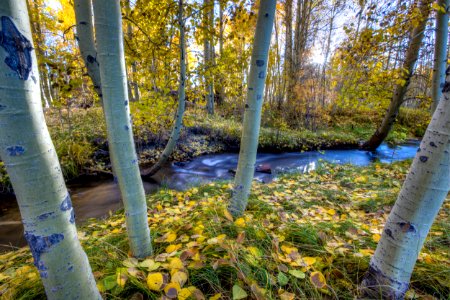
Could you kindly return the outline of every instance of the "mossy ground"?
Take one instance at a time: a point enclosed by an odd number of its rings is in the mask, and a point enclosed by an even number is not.
[[[226,212],[226,205],[229,200],[231,184],[227,182],[206,184],[183,192],[162,190],[148,198],[149,209],[148,214],[154,242],[154,255],[144,260],[129,258],[123,212],[118,212],[104,221],[91,220],[79,229],[79,237],[88,255],[96,279],[104,297],[108,299],[157,299],[164,295],[178,293],[179,299],[283,299],[353,299],[358,295],[357,286],[367,268],[386,219],[404,180],[410,161],[391,164],[374,164],[364,168],[345,165],[320,164],[318,170],[305,174],[287,174],[268,184],[255,183],[246,214],[241,218],[233,219]],[[446,299],[450,293],[450,224],[450,205],[447,201],[439,213],[417,262],[407,299]],[[44,292],[28,249],[23,249],[0,256],[0,294],[2,299],[42,299]],[[162,282],[151,281],[162,277]]]

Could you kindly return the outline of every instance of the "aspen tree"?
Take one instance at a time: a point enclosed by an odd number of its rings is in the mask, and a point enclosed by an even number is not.
[[[120,0],[107,1],[101,0],[93,0],[95,28],[99,66],[102,84],[103,104],[107,128],[107,134],[113,168],[118,181],[125,210],[127,231],[132,254],[136,257],[148,257],[152,252],[149,227],[148,227],[146,199],[138,164],[138,160],[134,144],[130,114],[125,66]]]
[[[410,82],[413,75],[424,35],[426,25],[431,9],[432,0],[420,0],[419,7],[420,14],[417,26],[412,30],[408,47],[405,56],[405,60],[402,67],[403,68],[402,77],[403,82],[396,84],[392,98],[388,109],[386,112],[382,122],[370,139],[363,144],[362,148],[366,150],[376,150],[386,138],[395,122],[406,93]]]
[[[26,0],[0,0],[0,157],[4,162],[18,201],[25,231],[25,235],[44,286],[48,299],[101,299],[86,255],[82,249],[78,239],[71,199],[66,188],[59,161],[45,122],[41,100],[39,74],[35,50],[32,41],[30,23],[27,10]]]
[[[432,82],[432,104],[431,113],[433,114],[441,97],[442,93],[442,88],[445,81],[445,69],[447,62],[447,56],[448,32],[448,27],[450,4],[450,0],[438,0],[439,7],[436,18],[435,41],[434,60],[434,64]]]
[[[183,18],[183,1],[179,0],[179,6],[178,21],[180,33],[180,74],[178,92],[178,105],[176,117],[174,126],[170,135],[169,140],[164,150],[159,159],[152,167],[149,172],[145,175],[146,177],[154,175],[167,161],[170,156],[174,150],[181,133],[182,126],[182,122],[185,109],[185,93],[186,71],[186,55],[185,26],[185,22]]]
[[[78,42],[79,48],[89,76],[93,83],[94,89],[98,96],[102,99],[101,81],[99,65],[97,59],[97,51],[94,37],[93,24],[93,17],[92,4],[91,0],[74,0],[74,5],[76,20],[76,29],[77,33],[76,38]]]
[[[411,275],[420,251],[433,222],[441,207],[450,189],[450,69],[449,66],[441,99],[423,138],[414,160],[394,206],[386,222],[383,233],[376,250],[370,262],[369,268],[361,284],[361,290],[364,296],[372,298],[395,299],[403,299],[404,295],[408,289]]]
[[[244,118],[239,158],[231,202],[228,209],[232,215],[237,216],[242,214],[246,208],[254,173],[258,143],[261,118],[261,113],[264,96],[264,89],[267,70],[269,50],[274,20],[276,4],[276,0],[261,0],[258,15],[252,53],[247,95],[245,107]]]

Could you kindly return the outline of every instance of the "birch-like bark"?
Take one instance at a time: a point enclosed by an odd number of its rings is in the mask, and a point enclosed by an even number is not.
[[[230,203],[228,209],[233,216],[238,216],[242,214],[246,208],[254,174],[260,127],[262,106],[264,97],[264,88],[267,70],[269,49],[274,21],[276,4],[276,0],[261,0],[259,9],[252,54],[250,72],[248,79],[248,89],[244,115],[243,130],[241,140],[241,144],[238,165],[234,185],[232,198]]]
[[[214,95],[213,78],[211,74],[213,55],[214,47],[213,43],[213,39],[211,38],[213,26],[211,26],[213,21],[214,11],[214,0],[203,0],[204,10],[204,62],[206,70],[205,71],[205,80],[207,95],[207,106],[206,104],[208,114],[214,115]]]
[[[38,65],[33,45],[29,19],[25,0],[0,1],[0,157],[4,162],[17,198],[25,230],[25,236],[34,258],[34,262],[40,274],[48,299],[101,299],[86,255],[82,249],[78,239],[73,210],[68,192],[66,188],[58,158],[45,122],[41,100]]]
[[[362,148],[366,150],[376,150],[386,138],[395,122],[411,79],[415,68],[424,35],[426,25],[431,9],[431,4],[434,0],[421,0],[419,4],[419,10],[422,14],[418,23],[417,27],[414,28],[411,34],[409,45],[406,54],[402,69],[403,69],[402,78],[405,83],[397,84],[394,89],[394,93],[387,111],[380,126],[376,130],[369,140],[362,145]]]
[[[294,78],[293,69],[293,59],[292,26],[292,4],[293,6],[292,0],[286,0],[285,5],[285,24],[286,28],[285,35],[285,53],[284,72],[284,76],[286,88],[286,101],[287,101],[293,98],[293,89],[294,89],[292,76]],[[278,99],[277,109],[281,111],[282,105],[282,98]]]
[[[178,92],[178,107],[174,126],[170,135],[169,140],[164,150],[159,159],[152,167],[148,173],[143,176],[147,177],[154,175],[166,163],[170,156],[172,154],[179,139],[182,128],[182,122],[185,109],[185,93],[186,71],[186,57],[185,26],[185,22],[183,18],[183,0],[179,0],[179,4],[178,21],[180,33],[180,74]]]
[[[425,134],[401,191],[385,225],[383,233],[361,286],[363,294],[372,298],[395,299],[402,299],[408,288],[411,275],[417,258],[432,224],[450,189],[450,70],[449,66],[441,99]]]
[[[441,97],[442,93],[442,88],[445,81],[445,69],[447,62],[447,52],[448,36],[449,32],[448,27],[450,4],[450,0],[438,0],[439,6],[445,9],[445,13],[441,11],[437,11],[436,21],[435,38],[434,65],[432,81],[432,104],[431,113],[433,114]]]
[[[76,28],[77,34],[76,39],[77,39],[81,55],[85,64],[89,76],[93,83],[94,89],[102,102],[102,92],[100,71],[97,59],[97,51],[94,37],[92,4],[91,0],[74,0],[74,7],[76,19]]]
[[[127,80],[126,76],[120,4],[119,0],[110,1],[94,0],[95,27],[99,65],[102,84],[103,104],[106,120],[108,140],[113,168],[118,181],[125,209],[127,231],[132,254],[136,257],[145,257],[152,254],[150,235],[147,218],[147,208],[145,195],[138,165],[138,160],[135,149],[133,138],[127,89]]]
[[[219,50],[219,54],[222,65],[224,61],[223,51],[224,45],[224,28],[225,30],[224,21],[224,8],[226,8],[228,0],[219,0],[219,34],[218,38]],[[217,78],[216,82],[217,104],[219,106],[223,105],[225,96],[225,93],[224,80],[223,76],[219,75]]]
[[[133,94],[129,99],[135,102],[139,102],[140,100],[140,93],[139,86],[136,80],[137,78],[136,73],[137,75],[137,64],[134,58],[130,64],[131,66],[131,76],[128,77],[130,81],[129,83],[130,89],[132,86]],[[130,21],[128,19],[127,24],[127,36],[130,43],[133,37],[133,27]],[[125,2],[126,8],[125,6],[126,14],[127,18],[131,18],[131,13],[130,0],[126,0]]]

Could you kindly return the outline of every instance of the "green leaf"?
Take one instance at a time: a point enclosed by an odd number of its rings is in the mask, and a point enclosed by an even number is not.
[[[232,289],[233,299],[234,300],[244,299],[248,297],[248,295],[239,285],[235,284]]]
[[[117,284],[116,277],[118,276],[114,275],[109,275],[111,276],[108,276],[103,279],[103,283],[105,288],[105,290],[110,290],[114,288]]]
[[[290,274],[295,277],[299,279],[304,279],[306,278],[306,274],[303,272],[299,270],[289,270],[289,274]]]
[[[277,279],[280,286],[283,286],[287,284],[289,280],[289,279],[284,273],[280,272],[281,273],[278,273]]]

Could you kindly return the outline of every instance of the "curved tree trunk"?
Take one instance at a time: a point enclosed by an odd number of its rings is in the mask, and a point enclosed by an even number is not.
[[[186,50],[185,39],[185,23],[183,19],[183,0],[179,0],[179,9],[178,20],[180,31],[180,78],[178,90],[178,107],[174,126],[171,133],[169,140],[164,150],[159,159],[152,167],[148,173],[142,177],[149,177],[155,174],[167,161],[170,156],[174,150],[177,143],[179,139],[182,127],[182,122],[185,109],[185,92],[186,70],[186,55],[185,48]]]
[[[91,0],[74,0],[74,7],[76,19],[76,26],[77,34],[76,38],[78,42],[79,48],[89,76],[93,83],[94,89],[98,96],[102,99],[102,91],[99,64],[97,60],[97,51],[95,43],[92,18],[93,18],[92,4]]]
[[[380,125],[370,139],[362,145],[362,149],[373,151],[378,148],[388,135],[392,127],[395,122],[401,106],[415,68],[421,46],[428,17],[430,13],[432,0],[421,0],[419,6],[419,10],[423,13],[418,23],[417,27],[414,28],[411,35],[409,45],[406,53],[406,57],[402,68],[404,71],[402,71],[404,84],[397,84],[394,89],[394,93],[387,111]]]
[[[137,157],[133,139],[127,90],[121,15],[120,4],[119,0],[110,1],[94,0],[95,25],[98,56],[102,84],[103,104],[106,120],[108,140],[113,168],[118,181],[125,209],[127,231],[132,254],[136,257],[145,257],[152,254],[150,235],[147,218],[147,208],[144,190],[139,170]]]
[[[34,263],[40,274],[48,299],[101,299],[86,255],[82,249],[78,239],[73,210],[68,192],[66,188],[57,155],[45,123],[40,94],[39,74],[36,57],[32,43],[31,32],[25,0],[0,1],[0,54],[2,58],[0,63],[0,156],[4,162],[17,198],[25,230],[25,236],[34,258]]]
[[[447,53],[448,35],[449,31],[448,28],[449,14],[450,4],[450,0],[439,0],[438,2],[439,6],[445,9],[445,12],[437,11],[435,37],[434,65],[432,83],[432,104],[431,113],[433,114],[441,97],[442,93],[442,88],[445,81],[445,69],[447,61]]]
[[[254,173],[259,135],[261,116],[261,111],[264,98],[264,88],[267,70],[269,49],[274,21],[276,4],[276,0],[261,0],[259,9],[252,54],[248,86],[247,98],[245,107],[244,118],[239,158],[231,202],[228,209],[233,216],[237,216],[242,214],[246,208]]]
[[[450,66],[447,70],[447,76],[441,100],[423,139],[401,191],[385,225],[383,233],[361,286],[363,294],[371,298],[396,299],[402,299],[408,288],[411,275],[417,258],[432,224],[450,189],[450,82]]]

